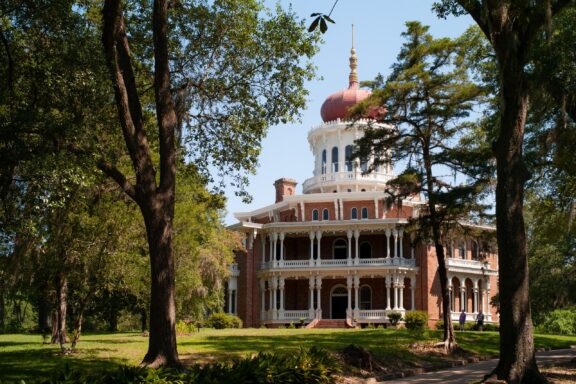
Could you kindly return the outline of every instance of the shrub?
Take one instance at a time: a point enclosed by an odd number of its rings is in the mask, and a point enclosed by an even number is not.
[[[176,331],[177,335],[189,335],[194,333],[198,331],[198,329],[194,322],[187,321],[183,321],[181,320],[177,322],[176,327]]]
[[[238,317],[234,315],[225,313],[215,313],[211,315],[206,321],[205,326],[209,328],[221,329],[230,328],[242,328],[242,320]]]
[[[558,309],[551,312],[546,315],[543,323],[537,327],[538,331],[544,333],[566,335],[576,335],[576,307],[571,309]]]
[[[442,320],[438,320],[440,321],[437,321],[435,325],[435,329],[438,330],[442,331],[444,327],[444,321]]]
[[[406,313],[405,318],[405,325],[407,329],[414,332],[421,333],[427,328],[428,318],[428,313],[423,311],[411,311]]]
[[[395,327],[402,318],[402,314],[398,312],[391,312],[388,314],[388,318],[390,322]]]
[[[51,379],[41,381],[42,384],[137,384],[160,384],[173,383],[190,384],[213,383],[245,383],[294,384],[299,383],[322,384],[334,383],[336,374],[340,372],[340,364],[335,358],[324,351],[313,347],[309,349],[301,349],[297,352],[285,353],[269,353],[263,352],[253,357],[241,359],[231,363],[218,363],[202,365],[195,365],[189,370],[180,371],[168,369],[150,369],[124,366],[117,369],[90,373],[79,368],[71,369],[67,365],[54,372]]]

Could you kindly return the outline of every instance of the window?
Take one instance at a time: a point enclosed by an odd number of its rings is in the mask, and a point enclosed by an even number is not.
[[[317,209],[314,209],[312,212],[312,220],[314,221],[318,221],[319,219],[319,213]]]
[[[323,150],[322,153],[322,160],[321,169],[321,173],[324,174],[326,173],[327,155],[327,154],[326,150]]]
[[[466,259],[466,248],[465,241],[461,240],[458,243],[458,249],[459,257],[462,259]]]
[[[352,145],[347,145],[345,148],[345,154],[346,170],[349,172],[353,171],[353,161],[352,157],[353,147]]]
[[[360,250],[360,255],[359,255],[361,259],[368,259],[372,257],[371,248],[371,244],[368,242],[363,242],[360,246],[359,252]]]
[[[364,209],[363,207],[361,211],[362,217],[362,219],[368,219],[368,210],[365,206]]]
[[[450,241],[446,244],[445,245],[445,252],[447,257],[449,258],[453,258],[452,245],[452,241]]]
[[[326,209],[323,209],[322,218],[322,220],[329,220],[329,213],[328,209],[324,208]]]
[[[338,166],[338,160],[339,162],[338,155],[338,147],[333,147],[332,150],[332,170],[333,172],[337,172],[339,171]]]
[[[475,260],[479,260],[479,249],[478,242],[473,240],[472,243],[472,259]]]
[[[351,213],[351,219],[358,219],[358,212],[357,208],[353,207],[355,208],[352,208]]]
[[[346,240],[342,239],[338,239],[334,241],[333,248],[333,259],[346,259],[347,257],[347,244]]]
[[[372,299],[371,290],[370,286],[365,285],[360,288],[360,301],[359,306],[361,310],[371,310]]]

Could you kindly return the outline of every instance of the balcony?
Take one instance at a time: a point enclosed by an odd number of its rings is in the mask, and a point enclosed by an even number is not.
[[[341,169],[344,171],[338,171],[317,175],[304,181],[303,186],[303,192],[306,193],[311,189],[318,188],[335,184],[351,182],[349,183],[379,184],[384,184],[393,178],[393,175],[387,173],[375,172],[369,174],[363,175],[360,169],[348,171],[349,167],[347,167],[345,163],[341,163],[336,169]]]
[[[415,259],[409,259],[397,257],[391,258],[381,258],[359,259],[326,259],[312,260],[308,259],[304,260],[280,260],[261,263],[261,270],[298,270],[313,269],[317,270],[344,269],[350,267],[372,268],[381,267],[401,267],[412,268],[416,267]]]
[[[447,261],[446,266],[449,271],[462,272],[476,274],[497,275],[497,270],[491,268],[490,264],[485,260],[475,260],[452,258],[447,258],[446,261]]]

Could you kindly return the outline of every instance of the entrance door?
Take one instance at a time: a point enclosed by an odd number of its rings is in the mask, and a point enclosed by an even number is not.
[[[332,292],[331,299],[331,319],[346,319],[346,313],[348,302],[348,297],[346,288],[342,286],[334,288]]]

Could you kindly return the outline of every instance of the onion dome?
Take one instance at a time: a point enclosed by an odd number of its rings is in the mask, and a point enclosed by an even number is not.
[[[367,90],[360,89],[358,80],[357,69],[357,61],[356,52],[354,46],[354,33],[352,39],[352,44],[350,60],[350,67],[349,84],[348,88],[337,92],[329,96],[324,102],[321,108],[321,116],[324,122],[328,122],[340,119],[345,119],[347,115],[349,108],[360,102],[370,96],[371,92]]]

